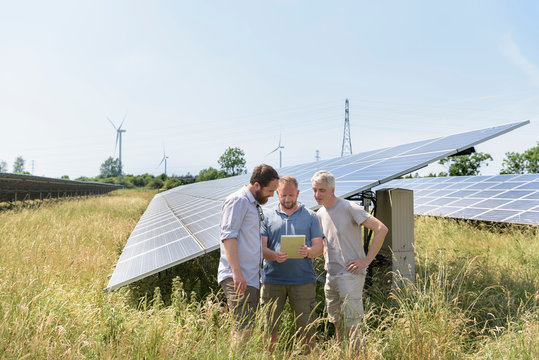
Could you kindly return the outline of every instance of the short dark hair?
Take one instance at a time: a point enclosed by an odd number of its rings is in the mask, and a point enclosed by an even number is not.
[[[271,181],[280,179],[276,170],[271,166],[264,164],[262,164],[254,168],[250,181],[250,184],[254,185],[256,181],[263,187],[268,186]]]

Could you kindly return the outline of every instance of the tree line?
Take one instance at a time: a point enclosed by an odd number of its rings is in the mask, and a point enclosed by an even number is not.
[[[221,169],[217,169],[210,167],[201,170],[198,175],[192,175],[188,173],[185,175],[176,175],[168,176],[165,174],[154,176],[149,174],[137,175],[124,175],[118,158],[109,157],[100,167],[100,175],[94,178],[78,178],[77,180],[105,182],[124,185],[127,188],[143,187],[153,189],[169,189],[178,186],[196,182],[212,180],[242,174],[247,172],[246,167],[245,153],[242,149],[235,147],[228,147],[218,160]]]
[[[463,155],[448,157],[440,160],[439,164],[444,165],[448,167],[448,171],[443,171],[439,173],[430,173],[427,177],[446,176],[475,176],[480,175],[480,169],[483,165],[488,167],[488,161],[494,160],[490,154],[481,152],[478,152],[467,155]],[[522,153],[512,152],[506,152],[502,164],[502,168],[499,174],[516,174],[539,173],[539,141],[536,146],[526,150]],[[419,177],[418,172],[414,175],[410,174],[404,178]]]
[[[117,184],[122,185],[127,188],[169,189],[178,186],[196,182],[205,181],[243,174],[247,172],[246,167],[245,152],[241,149],[237,147],[228,147],[218,160],[221,169],[210,167],[201,170],[198,175],[192,175],[188,173],[185,175],[174,175],[170,176],[163,174],[156,176],[147,173],[140,175],[124,174],[119,159],[110,157],[103,162],[100,167],[100,172],[98,176],[92,177],[81,176],[75,179],[81,181],[90,181]],[[25,161],[21,155],[15,159],[12,172],[18,174],[31,174],[25,168]],[[6,161],[0,160],[0,173],[8,172],[8,167]],[[69,176],[65,175],[61,179],[69,179]]]
[[[109,157],[101,164],[99,176],[94,177],[79,177],[74,180],[102,182],[122,185],[127,188],[169,189],[178,186],[196,182],[212,180],[247,173],[245,155],[243,150],[237,147],[228,147],[217,161],[221,169],[210,167],[203,169],[196,175],[169,175],[163,174],[156,176],[147,173],[140,175],[124,174],[118,158]],[[439,164],[447,166],[448,170],[437,174],[431,173],[427,176],[472,176],[479,175],[481,166],[488,166],[488,162],[493,160],[491,154],[478,152],[473,154],[448,157],[440,160]],[[521,153],[515,152],[507,152],[503,160],[500,174],[516,174],[539,173],[539,141],[537,145]],[[25,168],[25,160],[20,156],[15,159],[13,166],[13,173],[30,174]],[[0,173],[8,171],[7,162],[0,160]],[[419,177],[418,172],[414,175],[411,174],[405,177]],[[62,179],[70,179],[65,174]]]

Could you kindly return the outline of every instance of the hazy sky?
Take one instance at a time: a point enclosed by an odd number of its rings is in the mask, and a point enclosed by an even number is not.
[[[165,168],[159,166],[165,148],[168,158],[168,174],[194,174],[210,166],[218,168],[217,158],[231,145],[245,150],[248,169],[262,162],[279,166],[279,152],[266,155],[276,147],[282,130],[283,166],[314,161],[317,149],[322,160],[341,155],[345,99],[349,98],[352,147],[354,153],[435,137],[527,120],[532,123],[478,146],[476,150],[490,153],[496,161],[482,171],[483,175],[498,173],[505,151],[521,152],[536,145],[539,135],[539,1],[256,1],[192,1],[4,1],[0,6],[0,161],[7,161],[9,172],[17,155],[25,158],[27,170],[42,176],[96,176],[103,161],[114,155],[116,134],[107,117],[118,125],[125,116],[123,142],[124,172],[161,174]]]

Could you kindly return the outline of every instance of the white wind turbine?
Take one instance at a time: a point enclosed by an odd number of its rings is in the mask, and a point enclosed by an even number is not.
[[[276,148],[266,155],[266,156],[271,154],[278,150],[279,152],[279,168],[283,167],[282,166],[282,150],[280,150],[284,148],[285,147],[281,145],[281,130],[280,132],[279,143],[277,148]]]
[[[167,162],[168,156],[166,156],[165,149],[164,147],[163,149],[163,157],[161,161],[158,166],[161,166],[161,163],[162,165],[164,161],[164,174],[167,175]]]
[[[116,149],[119,142],[119,157],[120,173],[121,175],[123,171],[122,164],[122,133],[126,132],[126,130],[122,129],[122,126],[126,118],[127,114],[126,113],[119,127],[116,127],[109,117],[107,117],[108,120],[116,130],[117,134],[114,153],[116,153]]]

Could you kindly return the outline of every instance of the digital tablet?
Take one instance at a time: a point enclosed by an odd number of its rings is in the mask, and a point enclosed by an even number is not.
[[[289,258],[294,259],[300,258],[304,258],[297,253],[298,249],[305,245],[305,235],[281,235],[281,251],[286,252]]]

